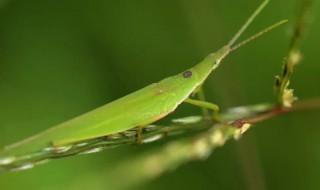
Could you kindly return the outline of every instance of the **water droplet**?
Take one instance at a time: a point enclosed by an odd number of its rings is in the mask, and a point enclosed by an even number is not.
[[[109,139],[118,139],[122,137],[123,136],[119,133],[114,133],[116,134],[112,134],[106,137]]]
[[[103,150],[103,147],[98,147],[94,148],[81,152],[80,155],[84,154],[88,154],[95,153],[99,152]]]
[[[14,168],[10,170],[10,171],[14,172],[19,171],[30,169],[34,167],[34,164],[32,163],[26,163],[22,165]]]
[[[47,147],[43,149],[43,152],[53,152],[54,151],[54,147]]]
[[[173,119],[172,122],[180,124],[189,124],[196,123],[202,120],[202,117],[198,116],[190,116],[188,117]]]
[[[142,129],[147,132],[148,132],[156,130],[159,126],[155,125],[149,125],[144,128]]]
[[[72,145],[68,145],[69,146],[52,147],[54,146],[47,147],[43,149],[44,152],[57,153],[63,153],[68,151],[73,147]]]
[[[157,134],[159,135],[155,135],[148,138],[142,140],[143,143],[150,143],[158,140],[162,138],[164,136],[161,134]]]
[[[64,153],[70,150],[73,146],[71,145],[67,146],[55,147],[53,147],[53,152],[56,153]]]
[[[15,157],[3,157],[5,158],[0,158],[0,165],[8,165],[14,162],[16,159]]]
[[[121,133],[123,134],[123,135],[127,137],[131,137],[136,135],[136,130],[128,130]]]
[[[82,147],[88,145],[88,143],[87,142],[84,142],[76,144],[77,147]]]

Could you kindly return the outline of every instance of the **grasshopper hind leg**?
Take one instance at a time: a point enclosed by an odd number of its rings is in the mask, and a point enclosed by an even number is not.
[[[205,96],[201,85],[195,90],[194,94],[197,95],[197,100],[195,99],[187,98],[184,102],[188,103],[195,106],[202,108],[202,110],[204,118],[207,118],[212,119],[216,121],[220,121],[219,116],[219,110],[220,110],[218,105],[212,103],[205,100]],[[209,112],[210,109],[212,112],[212,116]]]
[[[206,101],[205,95],[203,89],[202,85],[201,85],[193,92],[192,96],[196,96],[198,100],[202,101]],[[203,115],[205,118],[209,118],[210,116],[208,108],[202,107],[201,107]]]
[[[188,103],[195,106],[210,110],[213,112],[213,116],[212,117],[214,120],[218,120],[219,107],[217,105],[210,102],[198,100],[187,98],[184,102]],[[211,116],[209,114],[209,119]],[[207,117],[206,115],[203,116]]]

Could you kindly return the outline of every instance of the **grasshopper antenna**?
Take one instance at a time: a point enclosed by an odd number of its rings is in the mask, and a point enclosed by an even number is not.
[[[227,45],[229,47],[231,47],[243,33],[253,21],[265,7],[269,2],[269,0],[265,0],[254,12],[245,23],[235,35],[229,42]]]
[[[272,30],[282,25],[287,23],[289,21],[287,20],[282,20],[262,30],[254,35],[250,37],[245,40],[244,40],[236,45],[230,48],[230,52],[232,52],[243,46],[252,41],[258,38],[264,34],[271,31]]]

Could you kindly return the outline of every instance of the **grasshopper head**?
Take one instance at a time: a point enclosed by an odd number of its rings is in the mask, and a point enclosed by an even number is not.
[[[214,63],[214,67],[217,67],[226,56],[230,53],[231,49],[229,46],[223,46],[222,48],[215,52],[216,53],[211,54],[211,56],[213,56],[215,61],[214,61],[213,65]]]

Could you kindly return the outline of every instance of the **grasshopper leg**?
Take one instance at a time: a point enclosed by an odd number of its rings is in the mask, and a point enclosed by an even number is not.
[[[136,129],[136,133],[135,140],[136,144],[142,144],[142,137],[143,127],[142,126],[138,126]]]
[[[219,109],[219,107],[217,105],[210,102],[200,100],[196,100],[188,98],[184,102],[188,103],[195,106],[200,107],[204,109],[212,110],[213,112],[213,119],[219,121],[218,115]]]
[[[201,85],[194,91],[193,95],[196,95],[197,99],[201,101],[206,101],[205,95],[203,89],[202,85]],[[204,117],[208,118],[210,117],[209,113],[209,109],[205,107],[201,107],[203,115],[204,115]]]

